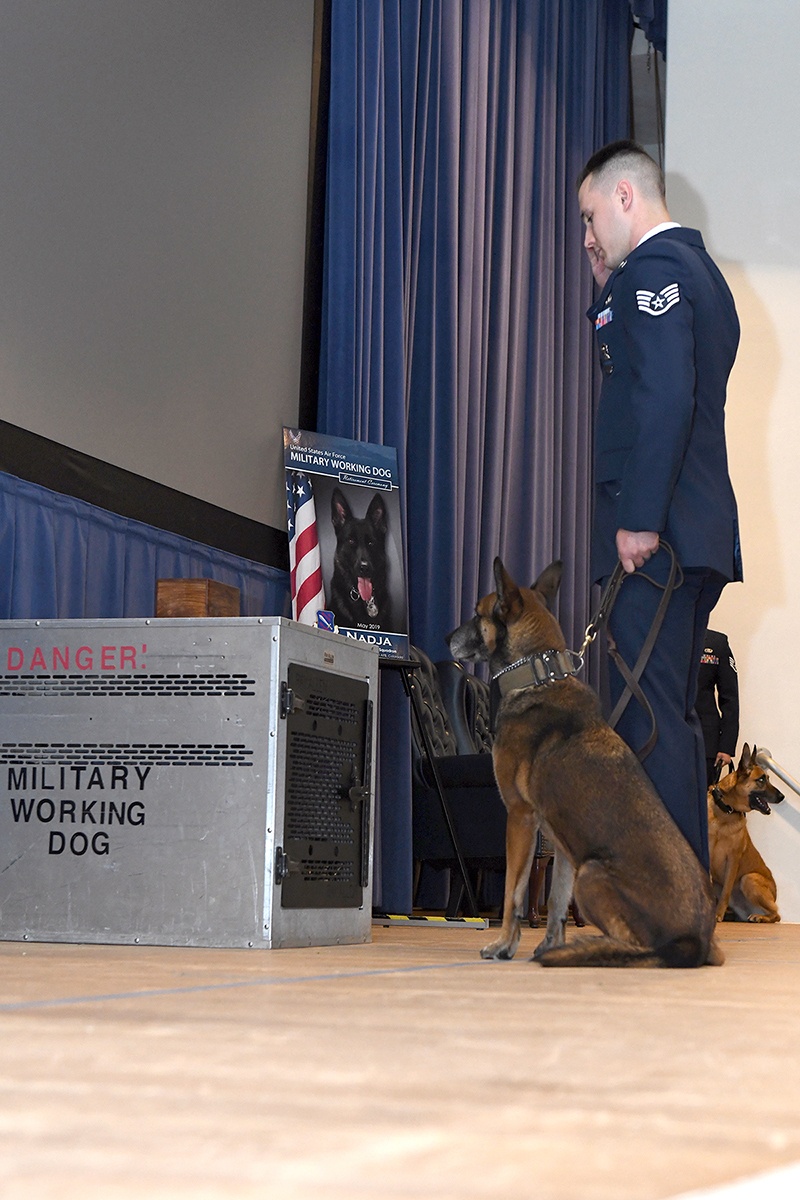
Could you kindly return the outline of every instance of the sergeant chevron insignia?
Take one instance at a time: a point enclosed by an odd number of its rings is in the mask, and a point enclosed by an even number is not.
[[[638,309],[654,317],[662,315],[681,300],[678,283],[674,283],[666,286],[658,293],[642,289],[637,290],[636,295]]]

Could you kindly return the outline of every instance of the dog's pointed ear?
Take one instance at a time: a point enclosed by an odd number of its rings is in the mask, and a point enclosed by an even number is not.
[[[350,507],[345,497],[339,488],[335,488],[332,494],[331,501],[331,517],[334,528],[338,531],[352,515]]]
[[[750,748],[748,743],[743,744],[738,770],[745,772],[750,770],[755,756],[754,751],[752,755],[751,754]]]
[[[371,501],[366,514],[366,518],[378,532],[385,534],[388,526],[386,505],[384,498],[380,493],[376,493]]]
[[[496,588],[495,614],[506,624],[509,618],[519,612],[522,606],[522,600],[519,587],[508,573],[502,561],[499,556],[494,559],[494,573]]]
[[[540,596],[548,609],[551,609],[561,581],[563,568],[563,560],[555,560],[542,572],[532,587]]]

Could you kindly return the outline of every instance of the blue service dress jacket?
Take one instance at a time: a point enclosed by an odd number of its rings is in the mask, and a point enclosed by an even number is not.
[[[673,548],[683,568],[711,568],[730,581],[742,578],[736,501],[729,476],[724,429],[726,386],[738,346],[739,326],[733,298],[723,276],[706,251],[699,231],[675,226],[655,234],[637,246],[610,276],[597,302],[587,312],[595,327],[603,378],[596,423],[594,476],[595,498],[592,546],[592,578],[597,581],[611,574],[617,562],[616,530],[657,531]]]

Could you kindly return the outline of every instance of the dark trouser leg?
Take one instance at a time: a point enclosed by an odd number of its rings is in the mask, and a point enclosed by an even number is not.
[[[717,572],[687,570],[682,586],[674,591],[661,630],[640,683],[654,711],[659,738],[643,766],[668,810],[695,851],[704,868],[709,866],[706,797],[706,759],[701,727],[694,710],[700,658],[709,616],[726,582]],[[653,620],[662,592],[638,573],[624,581],[609,621],[610,632],[624,661],[633,668]],[[616,728],[635,752],[645,743],[650,729],[649,717],[632,698]],[[643,568],[646,573],[663,584],[668,570],[667,555],[661,551]],[[624,681],[612,662],[609,673],[612,707],[624,689]]]

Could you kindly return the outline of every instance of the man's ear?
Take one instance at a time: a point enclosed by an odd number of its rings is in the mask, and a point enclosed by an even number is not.
[[[623,179],[618,182],[616,189],[616,193],[621,205],[623,211],[628,211],[633,200],[634,192],[632,184],[628,181]]]

